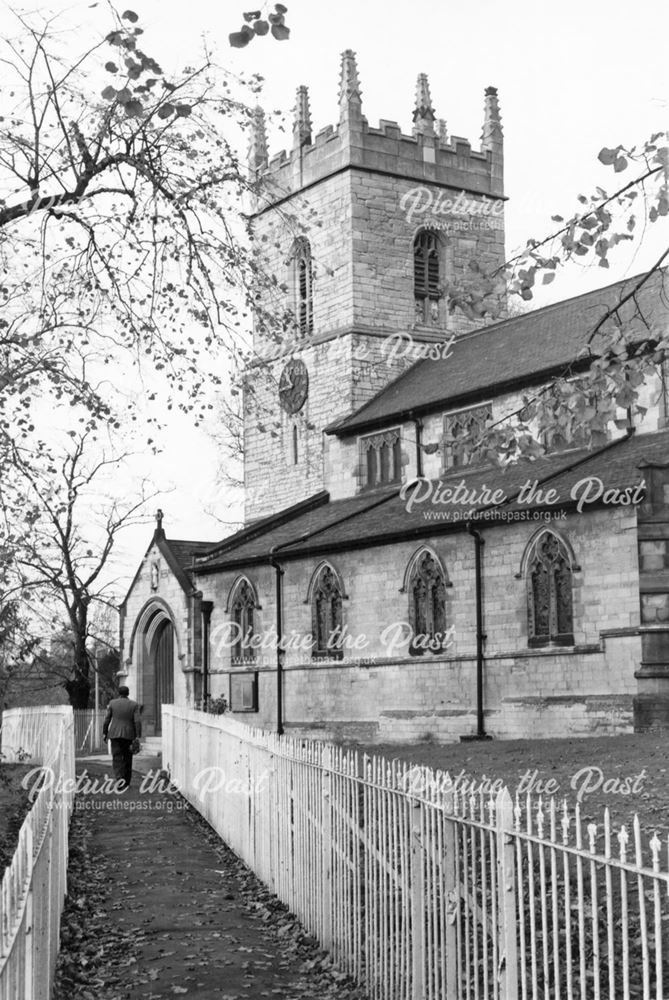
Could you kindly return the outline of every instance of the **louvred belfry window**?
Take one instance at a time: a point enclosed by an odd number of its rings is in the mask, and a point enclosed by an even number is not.
[[[409,609],[410,621],[413,631],[413,636],[409,651],[411,655],[421,655],[427,652],[437,653],[444,648],[446,641],[446,600],[445,579],[441,568],[431,553],[427,552],[417,560],[410,579],[409,586]]]
[[[416,317],[419,322],[428,323],[438,321],[439,315],[438,301],[440,296],[439,286],[440,282],[439,247],[437,235],[429,231],[421,231],[414,240],[414,293],[416,305]]]
[[[238,627],[236,631],[236,640],[232,649],[232,664],[241,664],[255,661],[255,650],[251,645],[250,640],[254,633],[254,614],[256,605],[254,592],[248,581],[243,580],[237,589],[231,608],[231,614],[232,620]]]
[[[552,644],[573,645],[573,624],[572,573],[570,556],[561,540],[553,532],[544,532],[535,542],[527,566],[528,610],[528,626],[529,644],[533,646]]]
[[[312,623],[313,657],[339,659],[343,658],[343,651],[341,647],[342,613],[342,593],[336,574],[329,566],[324,566],[320,572],[313,591],[312,602]]]
[[[296,245],[295,254],[295,265],[297,318],[300,336],[310,336],[313,331],[313,270],[310,243],[305,239],[300,239]]]

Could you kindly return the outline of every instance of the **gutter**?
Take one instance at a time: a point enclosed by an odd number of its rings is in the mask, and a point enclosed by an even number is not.
[[[413,411],[408,415],[415,425],[416,467],[418,478],[423,478],[422,438],[423,423],[420,417],[414,416]]]

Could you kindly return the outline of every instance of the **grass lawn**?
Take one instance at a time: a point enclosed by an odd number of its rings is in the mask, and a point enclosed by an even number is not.
[[[0,877],[11,860],[15,850],[21,825],[30,807],[28,796],[28,791],[21,786],[21,781],[30,770],[30,766],[17,764],[0,764]]]
[[[453,780],[461,775],[460,782],[500,781],[507,785],[511,793],[532,791],[538,793],[553,792],[561,803],[564,797],[572,808],[580,799],[582,819],[600,823],[607,806],[615,824],[629,823],[637,812],[643,831],[650,835],[656,830],[661,837],[669,835],[669,735],[654,734],[609,737],[469,742],[442,744],[423,742],[406,745],[393,744],[356,746],[366,752],[447,771]]]

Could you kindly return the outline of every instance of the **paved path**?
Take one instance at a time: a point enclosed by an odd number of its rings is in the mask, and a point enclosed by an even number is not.
[[[295,923],[192,809],[184,808],[183,800],[150,787],[152,777],[133,774],[132,788],[121,795],[102,791],[77,796],[80,837],[88,830],[87,862],[90,870],[90,895],[95,898],[86,932],[106,955],[88,981],[98,1000],[155,1000],[181,995],[206,1000],[243,1000],[247,998],[281,997],[285,1000],[319,1000],[359,996],[335,975],[323,970],[323,957]],[[112,775],[108,766],[99,759],[77,762],[100,787],[103,777]],[[77,943],[63,949],[71,954],[79,948],[95,969],[95,946]],[[60,997],[88,997],[86,982],[73,989],[61,988]]]

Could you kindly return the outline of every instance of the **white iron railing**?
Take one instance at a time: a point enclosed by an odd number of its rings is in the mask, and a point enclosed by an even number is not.
[[[193,710],[163,706],[163,759],[177,785],[224,839],[331,953],[338,967],[360,982],[374,1000],[631,1000],[669,1000],[669,841],[653,836],[645,846],[637,819],[615,831],[606,813],[601,828],[551,801],[513,801],[507,790],[492,796],[459,794],[444,773],[249,728],[231,719]]]
[[[31,777],[31,789],[37,789],[32,807],[21,828],[17,847],[11,863],[5,871],[0,892],[1,910],[0,935],[0,1000],[50,1000],[60,936],[60,919],[67,887],[68,827],[73,806],[75,771],[72,709],[68,706],[11,709],[2,714],[2,751],[4,760],[22,760],[33,768],[43,764],[42,781],[37,774]]]
[[[77,755],[93,754],[97,752],[106,752],[107,748],[102,738],[102,729],[106,712],[105,710],[74,710],[74,729],[75,751]]]

